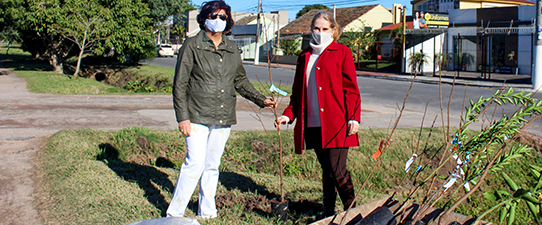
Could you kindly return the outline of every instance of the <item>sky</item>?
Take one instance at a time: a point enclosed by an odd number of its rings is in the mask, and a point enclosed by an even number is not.
[[[373,0],[336,0],[334,1],[328,0],[262,0],[263,13],[269,13],[270,11],[283,10],[289,11],[289,17],[290,21],[294,20],[297,13],[300,10],[306,5],[320,4],[328,6],[329,8],[333,8],[333,4],[335,4],[337,8],[341,8],[376,4],[380,4],[387,8],[392,8],[394,3],[401,4],[407,7],[407,15],[410,15],[411,9],[410,0],[379,0],[381,1]],[[239,12],[257,12],[258,0],[224,0],[232,9],[232,11]],[[204,2],[209,0],[191,0],[195,5],[200,6]]]

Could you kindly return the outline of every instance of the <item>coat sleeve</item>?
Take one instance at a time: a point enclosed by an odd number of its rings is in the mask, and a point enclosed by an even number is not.
[[[266,97],[262,95],[259,91],[257,91],[249,80],[246,75],[246,72],[242,64],[241,60],[240,59],[238,64],[236,72],[236,76],[234,80],[235,88],[238,93],[245,98],[253,102],[261,108],[265,106],[263,101],[267,98]]]
[[[192,39],[188,39],[183,45],[179,51],[176,65],[175,70],[174,82],[172,91],[173,93],[173,98],[174,108],[176,116],[177,122],[179,122],[190,119],[190,114],[189,116],[187,93],[188,83],[192,70],[194,62],[194,51],[193,46],[191,43]]]
[[[361,122],[361,97],[359,91],[357,80],[357,76],[354,63],[352,54],[349,48],[343,45],[343,49],[344,55],[342,68],[343,80],[343,90],[345,98],[346,121],[353,120]]]

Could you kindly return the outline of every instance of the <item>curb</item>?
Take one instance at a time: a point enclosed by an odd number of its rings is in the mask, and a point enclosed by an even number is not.
[[[474,81],[459,79],[455,80],[455,85],[460,85],[465,86],[485,88],[493,88],[510,87],[529,90],[532,90],[532,86],[529,84],[510,84],[502,85],[504,84],[499,82],[483,81]],[[427,77],[421,76],[417,76],[414,82],[420,83],[433,84],[440,84],[438,83],[453,85],[454,83],[454,79],[444,78],[439,81],[438,78],[433,78],[427,79]],[[406,81],[410,82],[412,79],[410,75],[389,75],[385,76],[365,75],[357,75],[359,76],[372,78],[393,80],[402,81]]]
[[[486,81],[475,80],[467,79],[456,79],[454,84],[454,80],[450,78],[441,78],[439,82],[439,77],[431,77],[420,75],[418,75],[414,81],[418,83],[433,84],[439,84],[439,83],[451,85],[456,85],[475,87],[484,88],[492,88],[511,87],[517,89],[521,89],[527,91],[534,91],[531,84],[507,83],[504,86],[502,82]],[[412,81],[412,75],[404,75],[383,73],[379,75],[359,74],[367,71],[357,70],[357,76],[362,77],[393,80],[400,81],[405,81],[409,82]],[[295,65],[290,65],[286,66],[282,64],[271,63],[271,68],[295,69]],[[248,65],[261,66],[268,67],[267,63],[261,63],[258,65],[254,65],[253,62],[247,61],[243,61],[243,65]]]

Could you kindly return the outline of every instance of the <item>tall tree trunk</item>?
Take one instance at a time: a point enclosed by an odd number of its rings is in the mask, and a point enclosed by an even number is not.
[[[49,60],[51,65],[54,68],[55,72],[62,74],[64,73],[63,68],[63,63],[59,60],[59,56],[58,56],[55,54],[50,54],[50,58]]]

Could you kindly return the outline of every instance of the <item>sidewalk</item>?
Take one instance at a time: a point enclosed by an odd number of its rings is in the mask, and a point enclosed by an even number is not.
[[[431,74],[418,75],[415,80],[415,82],[435,84],[441,82],[444,84],[451,84],[455,83],[457,85],[466,85],[475,87],[498,88],[503,86],[512,87],[516,89],[532,89],[531,76],[527,75],[502,74],[496,73],[487,74],[485,79],[482,77],[480,72],[452,71],[441,71],[439,80],[439,72],[436,73],[436,77]],[[411,82],[413,75],[408,74],[390,73],[386,72],[366,71],[358,70],[357,73],[358,76],[405,81]],[[291,69],[295,69],[295,65],[275,63],[271,63],[271,67]],[[253,65],[253,61],[243,61],[244,64],[249,64]],[[259,66],[267,66],[267,63],[260,63]],[[457,75],[455,81],[453,77]]]

